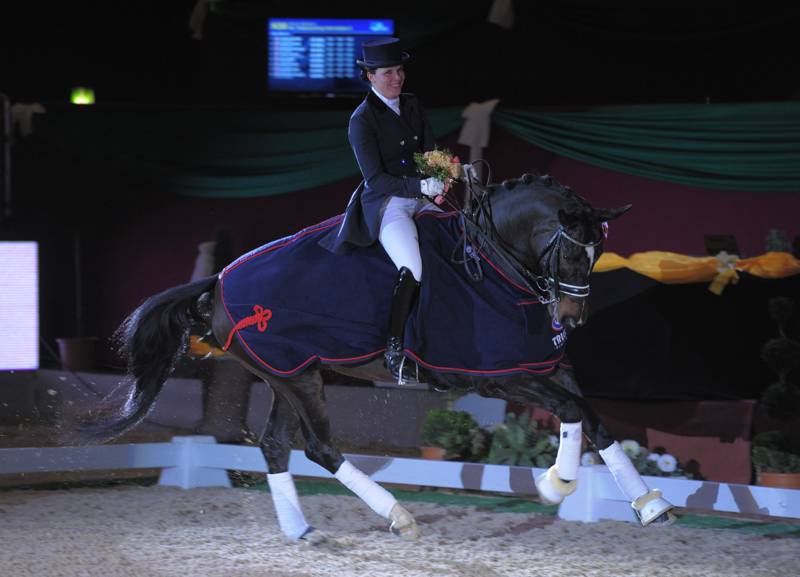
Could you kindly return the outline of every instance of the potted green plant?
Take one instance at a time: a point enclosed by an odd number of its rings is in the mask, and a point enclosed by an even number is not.
[[[800,489],[800,436],[792,435],[779,431],[774,430],[758,434],[753,438],[752,461],[757,474],[757,484],[765,486]]]
[[[486,461],[492,464],[514,465],[547,468],[554,464],[558,446],[558,436],[551,432],[539,429],[537,421],[529,418],[527,412],[519,416],[513,413],[508,413],[503,424],[496,427],[492,432],[491,443]]]
[[[776,424],[776,429],[758,434],[753,438],[751,458],[759,485],[794,488],[800,489],[800,435],[794,430],[800,416],[800,391],[791,378],[800,366],[800,342],[789,337],[789,323],[795,311],[795,301],[785,297],[776,297],[769,300],[769,313],[778,326],[778,336],[767,341],[761,349],[761,358],[772,371],[778,375],[778,381],[768,386],[762,395],[760,407]]]
[[[423,424],[421,432],[421,450],[423,457],[435,459],[462,460],[466,461],[475,460],[484,450],[488,434],[483,430],[468,412],[443,409],[429,411]]]

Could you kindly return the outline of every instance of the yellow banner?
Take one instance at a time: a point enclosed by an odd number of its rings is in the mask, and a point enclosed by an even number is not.
[[[626,268],[663,283],[673,284],[714,281],[723,288],[730,281],[735,282],[737,278],[736,271],[742,271],[764,278],[783,278],[800,273],[800,261],[790,254],[783,252],[770,252],[753,258],[741,259],[736,256],[723,253],[717,256],[703,257],[692,257],[676,253],[657,251],[636,253],[627,258],[614,253],[604,253],[595,266],[594,271],[603,272]]]

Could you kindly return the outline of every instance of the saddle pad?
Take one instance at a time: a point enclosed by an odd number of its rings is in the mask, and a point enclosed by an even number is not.
[[[320,238],[341,223],[342,215],[248,252],[225,268],[220,275],[223,304],[234,329],[231,334],[261,367],[278,376],[295,376],[316,361],[332,364],[359,364],[384,353],[391,301],[397,270],[380,244],[336,256],[317,244]],[[405,329],[405,353],[429,371],[483,375],[551,372],[562,358],[567,331],[553,328],[543,305],[533,295],[507,278],[497,265],[480,253],[484,278],[474,281],[464,268],[449,261],[462,232],[458,213],[423,211],[416,216],[423,267],[420,292]]]

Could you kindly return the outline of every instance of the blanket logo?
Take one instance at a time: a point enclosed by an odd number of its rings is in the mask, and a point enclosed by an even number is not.
[[[563,347],[566,342],[567,338],[567,332],[562,332],[550,338],[552,341],[555,348],[559,348]]]
[[[227,351],[231,345],[234,335],[240,330],[256,324],[259,332],[265,332],[268,326],[268,322],[272,317],[272,311],[259,305],[254,305],[253,309],[254,314],[240,320],[231,330],[227,340],[222,350]]]

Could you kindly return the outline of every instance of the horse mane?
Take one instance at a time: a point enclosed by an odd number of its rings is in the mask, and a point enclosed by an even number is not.
[[[588,201],[576,193],[568,186],[561,183],[551,176],[546,174],[523,173],[519,178],[509,179],[488,186],[487,190],[490,197],[501,193],[511,199],[519,199],[512,203],[518,207],[523,200],[534,202],[549,197],[556,203],[546,202],[549,206],[562,210],[571,217],[571,227],[576,237],[588,241],[595,241],[599,239],[599,223],[596,218],[594,209]],[[492,227],[497,231],[505,230],[511,238],[524,233],[526,215],[516,210],[504,210],[500,212],[495,210],[491,218],[493,222]]]
[[[594,211],[593,207],[582,197],[576,193],[569,187],[559,182],[550,175],[535,173],[524,173],[519,178],[507,179],[498,184],[493,184],[488,187],[492,194],[502,189],[511,191],[520,186],[524,186],[535,192],[542,190],[552,192],[562,197],[565,203],[562,208],[565,212],[579,217],[588,216]]]

